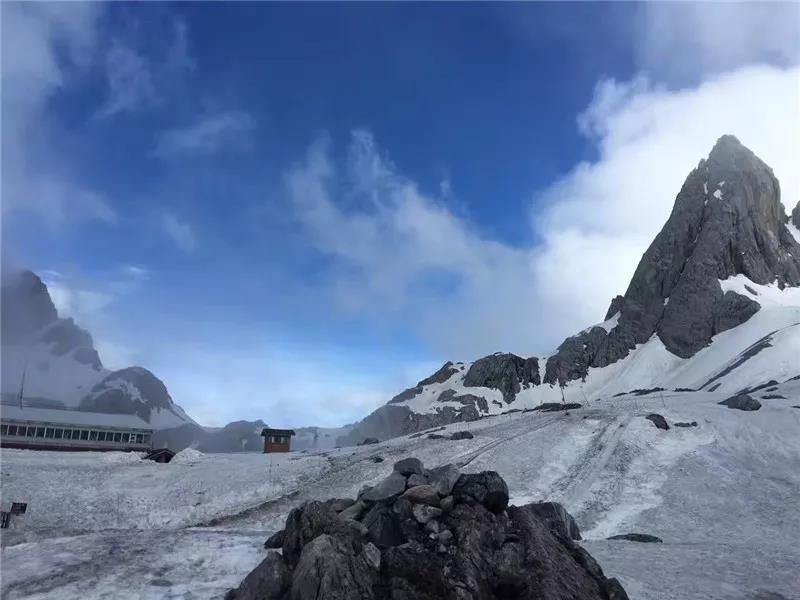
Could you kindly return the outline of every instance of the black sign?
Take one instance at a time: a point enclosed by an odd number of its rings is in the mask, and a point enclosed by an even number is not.
[[[27,509],[27,503],[13,502],[11,508],[11,514],[25,514]]]

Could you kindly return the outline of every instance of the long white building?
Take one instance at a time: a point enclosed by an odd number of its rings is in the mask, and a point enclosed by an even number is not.
[[[66,410],[24,407],[2,404],[0,408],[0,447],[9,448],[74,451],[86,450],[97,451],[119,450],[126,451],[150,451],[153,430],[149,424],[135,415],[113,414]]]

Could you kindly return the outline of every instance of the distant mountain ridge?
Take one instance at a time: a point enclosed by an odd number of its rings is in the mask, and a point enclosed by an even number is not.
[[[4,402],[17,400],[24,379],[24,400],[27,405],[53,408],[57,407],[118,414],[136,414],[156,429],[194,422],[180,407],[174,403],[163,382],[143,367],[130,367],[114,371],[105,369],[89,332],[79,327],[71,318],[60,318],[45,284],[31,270],[3,274],[0,302],[2,318],[2,393]]]
[[[780,199],[780,186],[771,169],[732,135],[721,136],[708,156],[689,175],[678,194],[671,215],[642,258],[624,295],[613,298],[603,322],[566,339],[551,356],[527,357],[498,353],[467,363],[447,363],[433,375],[401,393],[361,421],[339,441],[343,444],[357,443],[367,437],[388,438],[456,421],[465,421],[510,410],[532,408],[543,402],[562,402],[562,398],[581,403],[637,389],[661,387],[735,391],[769,381],[781,382],[800,375],[800,202],[788,217]]]

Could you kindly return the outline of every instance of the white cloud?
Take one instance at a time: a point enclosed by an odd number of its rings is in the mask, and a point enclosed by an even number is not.
[[[162,157],[181,155],[212,154],[223,148],[249,146],[251,142],[251,137],[256,125],[254,118],[248,112],[233,110],[204,116],[186,127],[172,129],[161,133],[153,154]]]
[[[800,3],[794,2],[647,2],[637,5],[638,14],[633,31],[632,40],[639,68],[665,81],[686,80],[698,81],[711,75],[732,70],[744,65],[767,61],[784,67],[796,64],[800,55]]]
[[[314,246],[335,259],[331,276],[335,297],[344,307],[380,318],[398,315],[441,352],[453,358],[471,358],[501,349],[530,354],[551,350],[565,337],[603,317],[612,295],[624,292],[638,260],[666,219],[685,177],[722,134],[733,133],[774,168],[790,206],[800,199],[797,165],[800,161],[800,123],[797,118],[799,70],[753,67],[716,77],[697,87],[673,92],[653,88],[643,78],[629,83],[602,82],[579,124],[597,144],[599,160],[580,164],[536,198],[531,226],[538,245],[521,249],[488,239],[436,199],[423,194],[379,152],[369,134],[355,132],[347,161],[348,177],[339,172],[330,158],[329,143],[324,137],[311,146],[307,158],[287,175],[287,187],[299,219]],[[353,195],[369,201],[353,207]]]
[[[87,67],[97,42],[97,23],[101,10],[99,5],[88,3],[4,3],[2,10],[2,105],[3,121],[2,134],[3,214],[19,211],[34,213],[53,227],[67,220],[97,220],[114,223],[116,216],[106,197],[77,179],[67,156],[55,145],[46,110],[47,102]]]
[[[164,212],[161,217],[161,224],[162,230],[167,236],[180,249],[185,252],[190,253],[196,249],[197,241],[194,232],[190,225],[179,220],[176,216],[168,212]]]
[[[108,89],[108,96],[105,102],[96,113],[96,118],[107,118],[126,111],[133,111],[150,107],[158,104],[161,100],[153,80],[150,63],[133,48],[123,43],[119,40],[114,40],[106,55],[106,63],[105,70]]]

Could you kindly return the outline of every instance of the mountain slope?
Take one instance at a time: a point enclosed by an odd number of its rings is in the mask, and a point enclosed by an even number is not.
[[[178,405],[174,404],[164,384],[148,370],[140,367],[131,367],[113,371],[104,368],[90,334],[76,325],[72,319],[59,317],[45,284],[31,271],[4,274],[2,289],[2,387],[3,401],[16,401],[24,379],[24,400],[28,405],[78,409],[109,413],[136,414],[156,428],[170,427],[193,422]]]
[[[360,422],[341,442],[354,444],[366,437],[386,438],[456,421],[465,421],[510,410],[532,408],[543,402],[587,402],[637,389],[654,388],[686,388],[734,392],[773,380],[783,382],[800,374],[800,244],[800,203],[789,219],[780,200],[780,187],[770,168],[731,135],[718,139],[708,158],[689,174],[677,197],[671,215],[642,258],[624,295],[612,299],[605,321],[566,339],[549,358],[526,357],[497,353],[470,363],[446,363],[436,374],[401,393]]]

